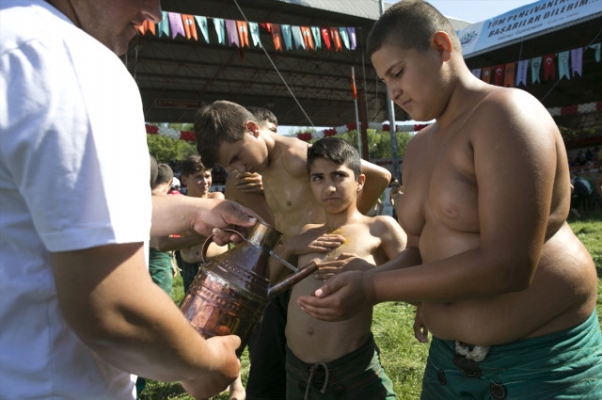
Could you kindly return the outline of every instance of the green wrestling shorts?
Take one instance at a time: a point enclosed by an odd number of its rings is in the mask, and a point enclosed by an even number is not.
[[[170,252],[163,252],[153,248],[149,248],[149,272],[154,283],[161,287],[171,298],[173,281],[172,270],[172,256]]]
[[[286,351],[286,400],[395,400],[396,398],[391,381],[386,374],[380,362],[379,351],[372,335],[365,343],[357,349],[331,362],[315,364],[308,364],[297,358],[287,346]]]
[[[602,399],[602,337],[596,311],[590,317],[578,326],[562,331],[538,337],[530,338],[502,345],[491,346],[484,360],[478,362],[464,358],[456,353],[455,341],[444,341],[433,337],[422,384],[421,400],[474,399],[511,399],[530,400],[557,399],[585,399],[598,400]]]

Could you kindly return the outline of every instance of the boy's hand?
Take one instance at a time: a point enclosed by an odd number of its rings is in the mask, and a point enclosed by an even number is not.
[[[415,320],[413,325],[414,335],[417,340],[422,343],[428,343],[428,329],[426,326],[422,313],[422,307],[417,305]]]
[[[325,285],[315,291],[313,296],[300,296],[297,301],[303,311],[315,318],[326,321],[341,321],[351,318],[367,305],[372,306],[374,303],[374,291],[371,276],[359,271],[349,271],[334,276],[327,281]]]
[[[242,193],[264,194],[264,190],[262,180],[262,176],[257,173],[251,173],[245,172],[236,176],[236,183],[235,185],[238,191]]]
[[[319,269],[314,275],[314,278],[320,280],[326,280],[333,276],[342,272],[355,270],[360,271],[366,270],[375,266],[370,264],[355,254],[351,253],[342,253],[335,258],[330,260],[327,258],[318,263]]]
[[[327,252],[339,247],[345,240],[343,236],[336,234],[330,234],[326,233],[326,230],[321,230],[310,230],[299,235],[290,238],[285,241],[284,245],[286,249],[286,256],[310,254],[310,253]]]
[[[207,339],[206,341],[211,354],[207,358],[213,360],[208,372],[201,377],[194,379],[183,381],[181,383],[185,390],[197,400],[207,399],[219,393],[225,389],[237,378],[240,371],[240,361],[236,356],[235,351],[240,345],[241,341],[239,337],[234,335],[218,336]]]

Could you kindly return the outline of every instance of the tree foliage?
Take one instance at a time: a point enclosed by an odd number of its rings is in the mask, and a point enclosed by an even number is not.
[[[183,160],[190,155],[197,154],[196,144],[184,140],[176,139],[154,134],[147,134],[147,142],[149,149],[149,153],[153,155],[159,163],[164,163],[170,160]],[[193,124],[177,123],[170,123],[165,125],[176,131],[193,131],[194,129]]]
[[[367,136],[369,156],[370,159],[388,159],[392,158],[392,154],[391,137],[390,132],[386,131],[371,129],[367,129]],[[403,159],[407,145],[413,135],[411,132],[396,132],[398,158]],[[352,130],[338,135],[337,136],[349,142],[358,150],[358,130]],[[312,139],[309,143],[314,143],[317,139]]]

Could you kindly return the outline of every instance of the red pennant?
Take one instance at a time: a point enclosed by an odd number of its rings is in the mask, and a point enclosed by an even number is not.
[[[320,30],[325,47],[329,50],[331,50],[331,42],[330,38],[329,29],[327,28],[321,28]]]
[[[498,86],[502,86],[504,81],[504,64],[499,64],[501,65],[496,65],[494,68],[494,84]]]
[[[543,56],[544,75],[544,79],[547,81],[551,79],[551,80],[555,80],[556,78],[556,72],[555,59],[554,54],[550,54]]]
[[[272,34],[275,50],[279,51],[283,51],[283,41],[281,32],[280,25],[276,24],[272,24],[271,26]]]

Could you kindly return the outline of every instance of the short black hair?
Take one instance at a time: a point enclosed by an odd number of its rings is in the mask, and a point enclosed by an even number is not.
[[[307,149],[307,170],[309,175],[311,166],[316,159],[320,158],[325,159],[338,165],[346,164],[354,173],[357,181],[357,179],[361,173],[361,159],[357,150],[348,142],[343,139],[334,137],[326,137],[317,141]]]
[[[376,21],[367,38],[367,52],[370,57],[386,44],[393,44],[406,49],[415,49],[419,51],[426,51],[435,32],[441,31],[446,32],[452,41],[454,48],[461,50],[461,45],[454,28],[449,20],[430,4],[422,0],[402,0],[388,8],[384,14]]]
[[[277,118],[273,112],[265,108],[259,107],[250,106],[245,108],[257,119],[258,123],[262,124],[264,121],[273,123],[276,126],[278,126],[278,122]]]

